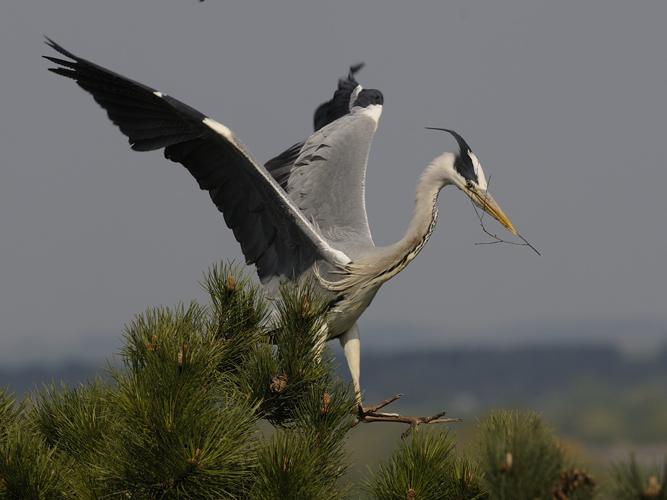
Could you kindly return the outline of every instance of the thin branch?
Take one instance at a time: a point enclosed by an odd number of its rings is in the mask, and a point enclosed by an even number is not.
[[[368,413],[374,413],[381,409],[385,407],[402,397],[403,395],[399,393],[383,401],[378,404],[368,408],[365,411]]]
[[[409,428],[402,434],[402,437],[407,437],[412,430],[423,424],[454,423],[462,422],[462,419],[458,418],[443,418],[446,412],[441,412],[432,416],[410,416],[394,414],[370,413],[366,413],[359,416],[359,421],[364,423],[383,422],[390,422],[408,424]]]
[[[476,245],[491,245],[501,243],[518,246],[526,246],[533,250],[536,254],[540,256],[542,255],[531,243],[527,241],[523,235],[517,233],[517,237],[523,241],[521,242],[510,241],[502,238],[496,234],[489,231],[484,224],[483,218],[486,213],[485,211],[480,212],[477,207],[471,199],[471,203],[484,233],[488,235],[493,241],[479,242],[473,243]],[[488,177],[486,194],[488,191],[488,185],[490,184],[491,176]],[[484,204],[486,205],[486,199]]]
[[[401,397],[401,393],[385,400],[378,404],[365,409],[360,405],[358,409],[357,419],[353,425],[353,427],[360,423],[386,422],[390,422],[408,424],[409,428],[401,435],[404,439],[410,432],[422,424],[455,423],[463,421],[459,418],[444,418],[445,412],[441,412],[432,416],[408,416],[395,413],[379,413],[378,410],[387,406]]]

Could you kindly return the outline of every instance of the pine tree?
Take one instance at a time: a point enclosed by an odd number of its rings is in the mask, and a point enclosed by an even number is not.
[[[480,466],[483,471],[483,484],[491,498],[501,500],[513,500],[518,498],[535,499],[570,499],[583,500],[592,498],[595,492],[595,483],[583,470],[572,467],[552,431],[544,423],[536,413],[513,411],[495,411],[480,422],[478,436],[478,449]]]
[[[596,492],[593,479],[569,460],[550,431],[536,414],[528,412],[494,412],[478,424],[477,447],[462,455],[450,433],[440,428],[413,427],[392,455],[378,464],[369,464],[372,470],[364,485],[350,485],[344,476],[349,465],[344,446],[348,432],[356,422],[356,405],[352,389],[336,376],[332,361],[320,345],[325,308],[308,283],[285,287],[271,305],[258,288],[233,265],[218,265],[209,270],[202,284],[209,302],[150,309],[134,318],[124,330],[125,342],[116,364],[103,376],[76,387],[48,385],[20,403],[0,389],[0,497],[26,499],[78,498],[168,499],[172,498],[315,499],[367,498],[420,500],[455,499],[590,499]],[[614,468],[614,498],[665,498],[665,472],[644,471],[633,462]]]
[[[409,438],[404,440],[388,462],[381,465],[366,487],[374,498],[391,500],[420,499],[447,500],[451,499],[462,500],[476,500],[488,498],[479,481],[480,477],[476,465],[466,458],[456,457],[454,443],[447,432],[431,432],[421,430],[411,433]]]

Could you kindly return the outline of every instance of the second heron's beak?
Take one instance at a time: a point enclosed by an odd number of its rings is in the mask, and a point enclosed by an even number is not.
[[[510,232],[514,235],[517,235],[517,232],[509,218],[502,210],[498,204],[488,192],[475,187],[466,188],[466,192],[475,204],[494,218]]]

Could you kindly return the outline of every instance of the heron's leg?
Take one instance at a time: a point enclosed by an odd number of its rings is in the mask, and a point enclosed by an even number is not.
[[[410,416],[402,416],[396,413],[385,413],[377,411],[392,403],[401,397],[400,393],[376,405],[369,407],[365,407],[362,403],[360,380],[360,339],[359,332],[356,322],[348,331],[338,337],[344,352],[353,383],[358,408],[358,412],[356,424],[360,422],[368,423],[375,422],[393,422],[409,424],[410,426],[403,436],[407,435],[409,431],[422,424],[459,422],[461,419],[444,418],[444,412],[428,417]]]
[[[364,408],[361,391],[360,380],[360,338],[357,324],[355,323],[349,330],[339,337],[340,342],[343,349],[351,376],[355,393],[356,400],[360,414],[372,413],[378,415],[396,415],[392,414],[377,413],[377,409],[382,408],[394,400],[388,400],[382,404],[369,408]]]
[[[351,376],[357,402],[360,406],[362,405],[360,381],[360,341],[359,332],[356,322],[350,329],[339,337],[340,343],[344,351],[345,356]]]
[[[343,349],[351,376],[355,392],[355,396],[358,407],[360,418],[365,418],[369,415],[374,415],[378,417],[394,417],[398,414],[392,413],[379,413],[378,410],[396,400],[399,396],[392,398],[370,408],[365,408],[363,404],[360,382],[360,341],[359,330],[356,322],[349,330],[339,337],[340,342]]]

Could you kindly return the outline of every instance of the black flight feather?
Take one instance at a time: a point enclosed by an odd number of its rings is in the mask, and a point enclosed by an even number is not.
[[[164,148],[164,157],[185,166],[195,179],[200,188],[207,191],[241,246],[247,263],[256,265],[259,276],[262,282],[277,276],[293,279],[313,264],[318,254],[313,242],[293,222],[293,214],[275,192],[276,187],[269,183],[242,147],[233,136],[214,130],[205,124],[206,115],[171,97],[77,56],[47,38],[47,44],[70,61],[45,55],[45,58],[59,66],[48,70],[74,81],[93,96],[94,100],[103,107],[112,121],[128,138],[132,148],[141,152]]]

